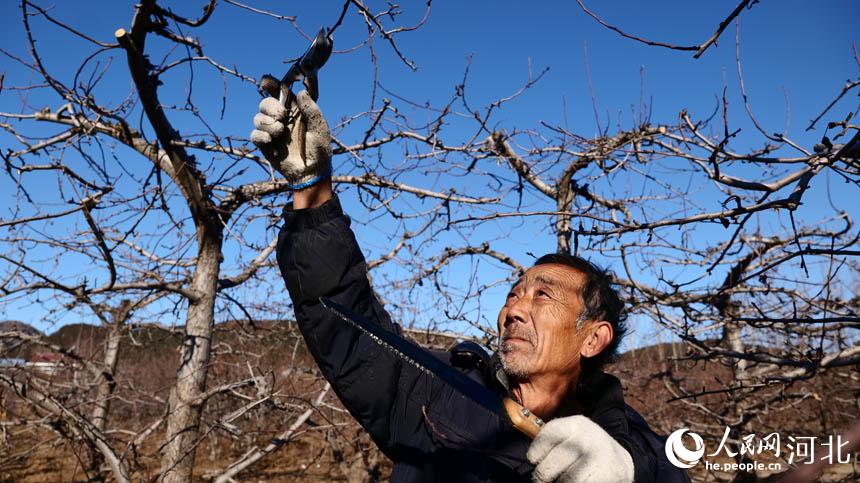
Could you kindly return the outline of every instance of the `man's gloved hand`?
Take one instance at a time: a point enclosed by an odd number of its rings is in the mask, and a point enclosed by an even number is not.
[[[291,189],[300,189],[310,186],[331,175],[331,138],[328,125],[319,108],[307,92],[302,90],[295,98],[289,112],[275,97],[267,97],[259,103],[259,113],[254,116],[255,129],[251,134],[251,141],[258,146],[268,162],[285,177]]]
[[[629,453],[598,425],[585,416],[578,415],[551,420],[542,428],[530,446],[527,457],[536,467],[533,473],[533,481],[541,483],[555,482],[570,483],[632,483],[634,478],[634,465]]]

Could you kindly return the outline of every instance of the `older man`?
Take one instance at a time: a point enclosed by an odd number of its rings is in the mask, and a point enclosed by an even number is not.
[[[643,419],[624,402],[619,380],[601,371],[602,363],[613,356],[624,331],[623,305],[611,286],[611,276],[579,257],[552,254],[540,258],[512,288],[498,316],[499,350],[492,357],[474,344],[460,344],[451,351],[436,355],[501,395],[510,396],[547,422],[532,442],[514,430],[508,422],[475,407],[473,402],[403,361],[321,306],[318,299],[323,296],[349,307],[394,332],[401,333],[372,292],[367,276],[365,262],[339,201],[332,191],[330,135],[326,120],[307,92],[300,92],[292,116],[273,97],[262,100],[251,139],[293,188],[293,204],[286,206],[277,248],[278,262],[293,302],[297,321],[313,357],[343,403],[394,464],[392,481],[445,481],[684,482],[686,475],[666,462],[662,439],[651,431]]]

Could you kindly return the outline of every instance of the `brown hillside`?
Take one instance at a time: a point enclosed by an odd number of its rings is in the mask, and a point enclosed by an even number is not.
[[[324,386],[293,323],[267,321],[250,326],[235,322],[217,325],[209,387],[256,378],[210,399],[204,418],[209,431],[200,445],[195,473],[203,482],[253,446],[264,447],[292,423]],[[737,392],[721,392],[671,401],[674,396],[673,381],[704,392],[722,390],[732,378],[730,368],[719,363],[681,361],[687,350],[683,344],[663,344],[626,352],[609,370],[623,381],[627,402],[639,411],[658,432],[665,434],[684,426],[701,434],[709,445],[718,443],[724,427],[714,423],[714,416],[733,417]],[[350,480],[363,481],[386,477],[391,466],[329,393],[326,400],[333,403],[316,411],[297,436],[274,453],[241,474],[243,480],[290,481]],[[117,390],[108,424],[121,449],[159,418],[173,380],[182,336],[158,326],[147,325],[132,328],[123,341],[117,372]],[[858,368],[841,368],[789,386],[776,385],[757,389],[752,400],[761,401],[763,406],[749,409],[750,426],[762,435],[776,430],[784,434],[815,435],[835,434],[858,417]],[[48,426],[11,426],[0,446],[0,481],[86,481],[79,456],[84,447],[71,444]],[[81,324],[66,326],[45,338],[49,343],[70,349],[88,361],[100,361],[106,333],[101,327]],[[88,415],[86,372],[66,356],[64,369],[52,375],[38,375],[68,401],[80,400],[75,410]],[[135,475],[145,479],[158,470],[158,448],[164,427],[160,427],[140,446],[127,446]],[[3,394],[3,423],[35,417],[33,409],[18,398]],[[239,409],[263,387],[278,397],[267,398],[239,417],[223,422],[223,416]],[[410,335],[425,345],[444,349],[456,341],[448,335],[414,332]],[[20,355],[30,357],[46,352],[45,348],[25,343]],[[713,481],[717,477],[694,467],[696,481]]]

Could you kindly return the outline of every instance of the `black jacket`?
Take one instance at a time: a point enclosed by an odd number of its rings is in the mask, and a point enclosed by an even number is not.
[[[318,299],[325,296],[362,314],[397,333],[402,333],[375,297],[369,284],[365,262],[337,197],[319,207],[293,211],[289,205],[284,212],[284,226],[279,234],[277,259],[292,300],[298,325],[312,355],[345,407],[368,432],[376,444],[395,463],[391,481],[443,481],[447,483],[489,481],[529,481],[533,467],[525,457],[530,440],[513,429],[505,418],[498,418],[440,382],[406,363],[321,306]],[[653,433],[643,419],[624,402],[620,382],[612,376],[599,372],[580,384],[576,393],[587,415],[629,451],[634,462],[636,482],[689,482],[683,471],[672,467],[665,457],[662,438]],[[438,357],[464,370],[469,376],[503,395],[507,394],[506,380],[495,359],[487,356],[482,349],[461,344],[455,351],[436,353]]]

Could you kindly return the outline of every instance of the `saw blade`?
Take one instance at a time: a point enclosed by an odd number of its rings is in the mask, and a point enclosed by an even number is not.
[[[320,298],[321,304],[347,322],[369,336],[374,342],[393,353],[401,360],[422,372],[440,380],[462,395],[497,415],[507,418],[507,414],[502,405],[502,397],[492,391],[436,357],[428,351],[417,344],[384,328],[378,323],[370,320],[360,314],[329,299]]]

